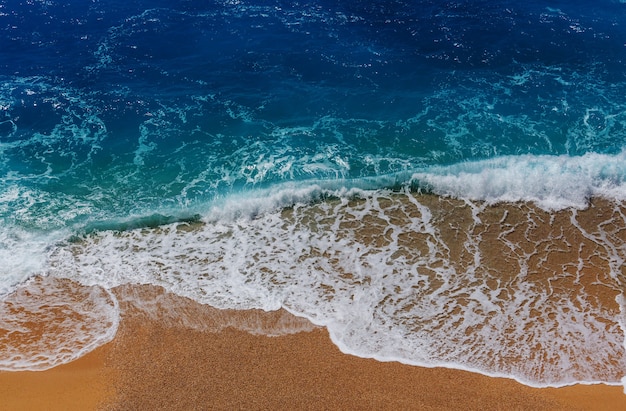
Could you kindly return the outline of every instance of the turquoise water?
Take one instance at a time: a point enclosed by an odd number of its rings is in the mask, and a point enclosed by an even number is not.
[[[588,2],[430,1],[287,2],[271,1],[64,2],[60,1],[0,2],[0,294],[7,296],[35,275],[58,273],[58,256],[74,243],[98,236],[98,245],[115,233],[203,221],[215,225],[269,218],[284,208],[334,199],[375,198],[387,190],[432,193],[471,202],[512,203],[529,200],[548,213],[585,209],[593,196],[617,202],[626,200],[626,156],[624,146],[626,119],[626,24],[624,3],[603,0],[592,5]],[[61,275],[83,283],[107,288],[124,283],[178,284],[153,276],[152,262],[168,259],[167,247],[146,257],[145,266],[125,262],[129,257],[107,251]],[[273,309],[290,305],[293,311],[315,319],[311,311],[296,310],[281,297],[205,301],[198,296],[217,292],[194,281],[176,292],[217,305]],[[133,272],[121,280],[99,275],[116,264]],[[529,383],[558,384],[564,381],[535,379],[498,369],[485,372],[515,376]],[[615,382],[614,378],[591,377],[587,380]],[[103,264],[96,272],[83,267]]]

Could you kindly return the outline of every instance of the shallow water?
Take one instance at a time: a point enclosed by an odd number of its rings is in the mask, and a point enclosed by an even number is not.
[[[127,284],[156,284],[176,294],[222,309],[285,309],[328,329],[333,340],[345,353],[424,366],[445,366],[510,377],[530,385],[541,386],[588,382],[619,383],[626,369],[624,342],[624,270],[626,223],[624,204],[595,199],[586,210],[566,209],[550,213],[528,203],[491,205],[423,194],[384,192],[363,192],[347,197],[332,197],[247,218],[176,224],[125,231],[95,233],[56,248],[49,258],[49,277],[70,278],[87,286],[108,290]],[[190,317],[171,300],[116,291],[115,295],[138,309],[186,325]],[[114,333],[114,321],[104,325],[90,338],[104,340]],[[307,328],[286,324],[283,333]]]

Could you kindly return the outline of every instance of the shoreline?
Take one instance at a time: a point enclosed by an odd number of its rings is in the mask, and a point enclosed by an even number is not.
[[[290,314],[283,312],[266,313],[259,311],[221,311],[174,296],[181,309],[191,313],[204,324],[220,322],[226,326],[200,329],[149,315],[130,305],[125,306],[119,330],[114,340],[73,362],[45,371],[0,372],[0,395],[3,399],[0,409],[45,409],[84,410],[160,409],[177,410],[201,408],[214,409],[411,409],[434,410],[459,409],[488,409],[613,410],[626,409],[626,397],[621,386],[595,385],[577,385],[560,388],[532,388],[507,378],[495,378],[456,369],[416,367],[395,362],[382,362],[343,354],[331,341],[325,328],[317,328],[275,336],[256,335],[244,330],[246,324],[261,324],[265,329],[289,322]]]

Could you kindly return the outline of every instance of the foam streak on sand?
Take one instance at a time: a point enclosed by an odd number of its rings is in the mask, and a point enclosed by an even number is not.
[[[343,355],[330,341],[326,331],[282,310],[275,312],[218,310],[165,292],[158,287],[126,286],[113,290],[120,302],[122,319],[118,333],[112,342],[71,363],[40,372],[0,372],[0,409],[30,409],[69,410],[104,409],[109,410],[152,409],[183,410],[200,408],[215,409],[411,409],[430,410],[453,409],[481,410],[488,409],[613,410],[624,408],[626,400],[618,388],[601,385],[568,387],[556,389],[536,389],[518,384],[509,379],[489,378],[477,374],[442,368],[422,368]],[[271,338],[259,334],[273,334],[281,328],[294,330],[294,324],[301,331]],[[255,333],[245,332],[253,324]]]
[[[0,359],[0,370],[45,370],[61,364],[73,361],[112,339],[117,331],[119,320],[118,300],[107,290],[97,286],[86,287],[66,279],[35,277],[0,302],[0,351],[3,355]]]
[[[156,284],[171,292],[217,308],[275,310],[281,307],[327,328],[334,342],[344,351],[359,356],[432,367],[445,366],[512,378],[532,386],[560,386],[581,382],[619,384],[626,371],[622,296],[624,273],[626,207],[622,204],[596,199],[584,210],[567,209],[549,212],[527,203],[491,205],[430,195],[376,191],[304,203],[246,218],[224,219],[207,223],[178,223],[151,229],[94,233],[79,241],[57,248],[50,257],[50,275],[108,289],[130,283]]]

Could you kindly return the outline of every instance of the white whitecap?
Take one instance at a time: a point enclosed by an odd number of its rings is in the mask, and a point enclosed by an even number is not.
[[[447,166],[436,166],[415,172],[412,178],[421,185],[430,187],[434,193],[460,198],[486,201],[490,203],[530,201],[547,210],[561,210],[569,207],[585,208],[590,198],[596,196],[619,201],[626,199],[626,151],[613,155],[589,153],[582,156],[535,156],[531,155],[507,156],[477,161],[459,163]]]

